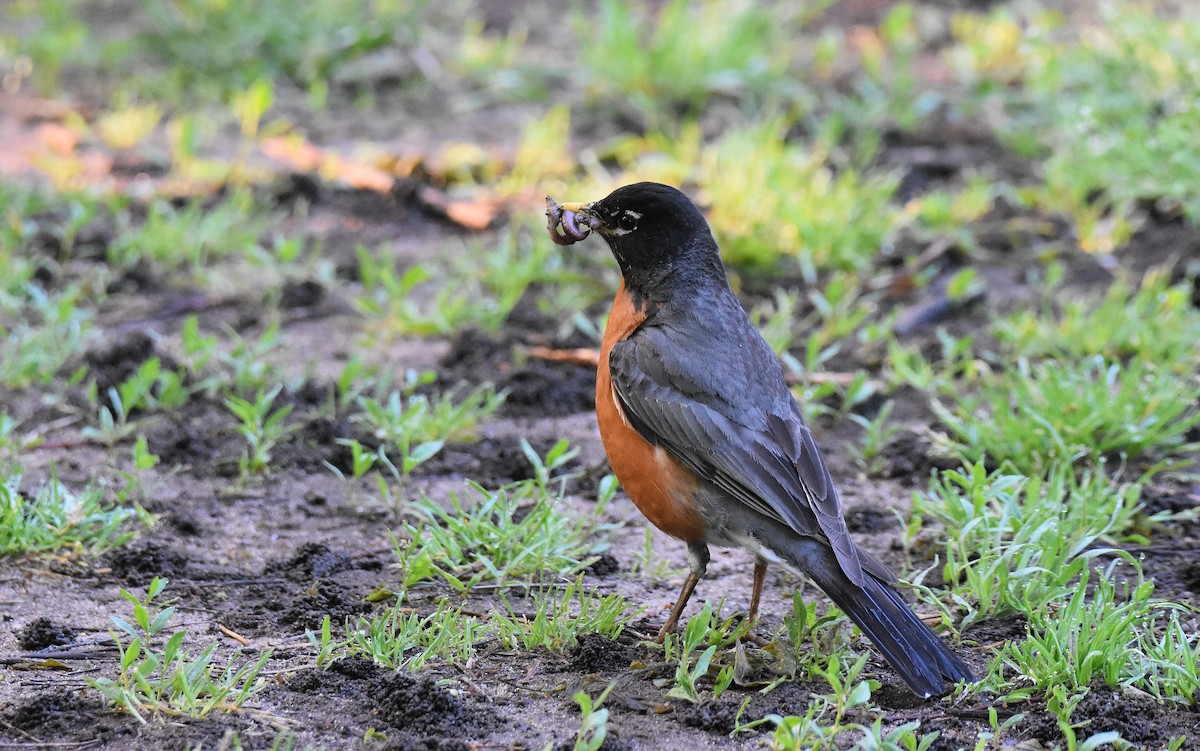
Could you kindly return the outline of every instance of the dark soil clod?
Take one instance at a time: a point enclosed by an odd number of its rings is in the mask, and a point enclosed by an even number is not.
[[[19,633],[17,638],[20,648],[27,651],[37,651],[50,647],[71,644],[75,639],[75,631],[71,627],[55,623],[49,618],[44,616],[36,619],[25,626]]]

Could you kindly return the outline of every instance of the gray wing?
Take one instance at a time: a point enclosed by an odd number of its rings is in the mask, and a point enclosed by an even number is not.
[[[629,423],[651,444],[662,446],[698,476],[760,514],[782,522],[801,535],[827,539],[845,573],[857,586],[863,584],[863,561],[847,530],[834,484],[810,432],[783,381],[774,355],[767,346],[749,348],[754,352],[739,351],[737,361],[750,367],[745,369],[729,368],[729,359],[703,358],[680,351],[670,338],[648,327],[612,347],[609,363],[612,382]]]

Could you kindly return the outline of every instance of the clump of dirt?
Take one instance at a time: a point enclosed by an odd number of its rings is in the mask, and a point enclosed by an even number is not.
[[[323,543],[310,542],[302,544],[290,558],[285,561],[269,562],[264,569],[264,576],[283,576],[298,582],[305,583],[325,578],[334,573],[354,568],[353,560],[350,554],[342,550],[334,550]]]
[[[596,561],[587,568],[588,572],[599,577],[605,577],[620,573],[620,565],[618,559],[610,553],[604,553],[598,557]]]
[[[315,306],[323,300],[325,295],[325,287],[318,282],[313,280],[289,280],[281,289],[279,306],[284,309],[294,309]]]
[[[1186,734],[1190,737],[1195,731],[1197,719],[1194,711],[1181,711],[1169,703],[1160,703],[1151,697],[1135,692],[1124,692],[1105,686],[1092,686],[1078,704],[1072,716],[1073,721],[1086,722],[1078,732],[1082,738],[1101,732],[1115,731],[1135,747],[1157,747],[1164,739]],[[1047,746],[1058,745],[1064,738],[1055,716],[1047,712],[1030,716],[1018,728],[1024,737],[1041,741]]]
[[[689,706],[676,711],[676,719],[682,724],[689,727],[694,727],[724,736],[728,736],[735,729],[739,705],[722,702]]]
[[[1180,582],[1192,592],[1200,592],[1200,561],[1191,561],[1184,564],[1180,570]]]
[[[499,381],[498,387],[508,390],[509,394],[500,412],[510,417],[558,417],[591,411],[595,408],[595,371],[591,367],[568,363],[532,360]]]
[[[431,459],[418,467],[415,473],[421,476],[461,476],[472,480],[487,488],[497,488],[511,483],[535,478],[533,466],[523,452],[517,437],[495,438],[488,437],[475,442],[449,444]],[[556,441],[546,438],[527,439],[531,447],[539,456],[545,456]],[[565,463],[560,472],[578,472],[581,466],[577,458]]]
[[[155,352],[154,342],[146,332],[140,330],[127,333],[104,347],[90,350],[85,354],[84,359],[90,376],[95,379],[98,393],[107,400],[107,391],[118,386],[136,372]]]
[[[26,745],[31,735],[35,737],[77,737],[80,727],[86,727],[89,742],[104,742],[121,733],[120,718],[98,699],[93,699],[78,691],[52,690],[34,695],[2,715],[4,721],[0,723],[0,738],[12,738]]]
[[[849,531],[857,533],[874,532],[879,532],[891,529],[898,523],[895,516],[882,510],[868,506],[856,506],[846,510],[845,517]]]
[[[277,472],[290,469],[296,469],[318,473],[327,472],[326,464],[332,465],[348,475],[352,473],[352,454],[349,448],[336,442],[341,438],[354,438],[367,445],[374,445],[371,439],[358,430],[347,420],[335,420],[322,416],[306,419],[293,417],[290,424],[294,429],[272,452],[272,469]],[[296,403],[297,395],[291,395],[292,402]]]
[[[149,447],[159,458],[161,463],[168,467],[188,465],[206,465],[214,463],[223,457],[236,469],[231,450],[231,442],[225,426],[226,409],[203,398],[193,397],[183,408],[156,420],[147,427],[145,433]]]
[[[18,643],[22,650],[35,651],[49,647],[71,644],[76,638],[75,630],[68,626],[57,624],[47,617],[43,616],[36,619],[25,626],[18,635]]]
[[[519,333],[500,338],[475,330],[464,330],[451,340],[449,352],[438,362],[438,385],[447,387],[460,382],[475,383],[480,382],[480,374],[485,374],[498,388],[507,390],[509,394],[499,413],[511,417],[549,417],[564,416],[594,409],[595,371],[589,366],[531,359],[520,365],[513,366],[515,346],[523,341]]]
[[[148,584],[156,577],[177,578],[187,565],[187,557],[183,553],[154,541],[136,541],[111,551],[108,555],[106,561],[114,576],[130,584],[140,586]]]
[[[588,673],[623,670],[628,668],[633,658],[632,650],[626,645],[598,633],[586,633],[580,637],[579,642],[568,651],[570,669]]]
[[[351,593],[347,587],[331,581],[323,580],[315,583],[283,610],[279,620],[282,624],[306,631],[317,631],[320,627],[327,614],[333,623],[341,623],[347,619],[367,612],[371,609],[371,605]]]
[[[484,734],[491,729],[492,723],[472,715],[458,696],[438,685],[437,680],[427,677],[415,678],[403,673],[396,673],[381,680],[376,693],[376,707],[380,717],[393,727],[425,735],[445,735],[449,729],[454,728],[463,736]]]

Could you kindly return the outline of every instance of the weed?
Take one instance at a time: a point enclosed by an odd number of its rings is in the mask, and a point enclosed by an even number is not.
[[[1047,700],[1047,708],[1050,714],[1054,715],[1065,740],[1067,751],[1098,751],[1105,746],[1111,745],[1117,748],[1127,748],[1131,747],[1117,731],[1106,731],[1089,736],[1081,742],[1076,730],[1083,725],[1071,723],[1071,717],[1080,702],[1088,692],[1087,687],[1068,696],[1068,686],[1056,685],[1050,690]]]
[[[293,409],[293,405],[286,405],[276,410],[271,411],[275,399],[283,388],[281,384],[267,392],[259,392],[252,402],[237,396],[230,396],[225,399],[225,405],[239,420],[238,429],[248,445],[239,460],[239,471],[242,477],[265,472],[268,468],[271,460],[271,453],[278,442],[295,428],[285,425],[284,421]]]
[[[595,18],[577,13],[573,21],[580,35],[589,37],[582,49],[590,85],[606,95],[632,102],[653,124],[677,118],[679,109],[697,115],[712,94],[729,94],[761,99],[769,90],[787,84],[784,72],[789,60],[779,53],[787,47],[772,41],[780,39],[785,30],[775,12],[750,4],[722,0],[696,7],[683,0],[672,0],[658,7],[656,16],[639,15],[633,6],[613,0],[602,0]]]
[[[616,684],[611,684],[593,701],[587,693],[581,691],[572,696],[581,709],[581,724],[573,747],[574,751],[598,751],[603,747],[607,734],[607,724],[608,710],[601,707],[603,703]]]
[[[396,546],[397,555],[407,567],[439,574],[457,589],[465,591],[485,581],[508,582],[545,574],[572,576],[588,566],[607,548],[607,533],[612,527],[597,524],[594,517],[571,518],[561,513],[554,499],[540,492],[535,481],[523,481],[492,492],[475,483],[468,484],[477,501],[465,508],[457,493],[451,495],[451,507],[448,511],[426,497],[418,501],[412,509],[424,519],[422,523],[404,525],[413,542],[409,547]]]
[[[133,624],[115,615],[109,616],[117,628],[109,632],[121,651],[120,670],[117,678],[88,678],[88,685],[97,690],[110,702],[122,708],[144,723],[144,713],[201,718],[214,711],[236,711],[265,685],[258,677],[273,650],[264,650],[256,661],[247,661],[238,666],[240,651],[234,652],[222,667],[214,664],[217,643],[213,643],[194,656],[183,650],[186,630],[174,631],[158,649],[154,646],[175,611],[173,606],[154,611],[155,602],[169,581],[156,577],[150,584],[143,600],[122,588],[121,595],[133,605]]]
[[[685,628],[683,639],[679,646],[678,662],[673,686],[668,693],[668,697],[682,699],[695,704],[703,700],[698,687],[699,680],[706,678],[718,651],[727,649],[748,632],[752,624],[744,620],[735,627],[736,616],[722,620],[710,603],[706,602],[700,613],[689,620]],[[719,671],[713,690],[714,700],[730,686],[734,676],[734,664],[729,664]],[[670,646],[666,646],[664,651],[669,654],[674,651]],[[699,651],[703,644],[709,645]]]
[[[1131,687],[1152,690],[1157,696],[1185,701],[1196,692],[1195,670],[1169,661],[1182,658],[1194,666],[1197,649],[1186,640],[1178,640],[1178,616],[1185,606],[1153,599],[1154,583],[1143,578],[1140,566],[1129,556],[1111,562],[1106,569],[1084,570],[1076,587],[1048,598],[1030,612],[1025,640],[1005,643],[995,659],[1004,670],[993,670],[987,681],[1012,700],[1023,699],[1036,690],[1065,702],[1067,694],[1077,695],[1096,682],[1115,688]],[[1119,589],[1113,573],[1122,559],[1134,567],[1135,577]],[[1167,619],[1168,629],[1162,634],[1155,633],[1160,619]],[[1069,708],[1059,715],[1061,721],[1070,716]]]
[[[97,553],[119,546],[132,537],[133,533],[125,530],[125,522],[137,515],[132,508],[105,504],[101,487],[91,485],[76,494],[58,480],[56,471],[52,468],[50,478],[32,496],[21,493],[22,474],[18,468],[0,481],[0,554],[51,551],[70,546],[82,546]]]
[[[117,214],[121,230],[108,248],[108,261],[116,267],[126,269],[140,263],[156,264],[170,271],[187,271],[194,277],[205,278],[212,263],[217,259],[260,251],[258,243],[262,223],[255,216],[252,201],[248,194],[234,193],[230,198],[210,207],[196,200],[180,209],[163,199],[156,199],[148,206],[145,221],[135,227],[128,211]]]
[[[830,694],[814,698],[808,706],[805,714],[784,717],[776,714],[768,715],[764,720],[777,726],[772,741],[776,749],[791,751],[802,749],[815,749],[822,750],[840,748],[846,734],[860,735],[859,743],[854,748],[927,749],[936,740],[937,734],[927,734],[919,738],[914,734],[920,723],[906,723],[885,735],[880,720],[869,726],[848,722],[850,711],[866,706],[877,683],[859,679],[869,656],[864,655],[843,670],[839,657],[835,655],[830,660],[826,668],[816,670],[816,674],[826,679],[833,690]]]
[[[438,441],[463,440],[471,436],[475,426],[502,405],[506,394],[485,383],[460,397],[460,387],[455,387],[435,397],[412,393],[408,387],[403,394],[399,391],[391,391],[383,401],[363,396],[355,400],[362,411],[350,418],[369,429],[388,446],[400,446]]]
[[[1087,461],[1098,464],[1115,455],[1125,460],[1144,458],[1161,459],[1194,451],[1198,445],[1187,438],[1188,431],[1200,423],[1200,412],[1191,407],[1200,396],[1200,385],[1159,369],[1139,359],[1123,364],[1097,356],[1078,362],[1019,360],[1016,365],[982,381],[977,394],[965,397],[950,407],[934,402],[935,413],[949,432],[943,439],[951,453],[971,463],[985,459],[1000,464],[1007,462],[1020,471],[1039,474],[1055,463]]]
[[[887,400],[872,420],[857,414],[850,414],[848,418],[863,428],[864,433],[856,463],[870,475],[879,475],[884,469],[883,453],[893,441],[899,429],[898,427],[889,423],[894,404],[893,400]]]
[[[844,627],[848,622],[847,618],[835,608],[830,608],[824,616],[818,617],[815,609],[805,603],[801,592],[797,591],[792,596],[792,614],[783,617],[784,632],[790,645],[791,672],[812,679],[822,667],[819,661],[827,656],[847,656],[849,643],[849,630]]]
[[[1161,197],[1194,221],[1200,217],[1200,176],[1194,161],[1186,158],[1193,115],[1185,104],[1200,95],[1193,71],[1200,60],[1200,21],[1193,10],[1169,16],[1158,15],[1150,5],[1133,2],[1113,2],[1099,7],[1099,21],[1069,35],[1056,28],[1059,22],[1047,13],[1022,25],[1025,33],[1018,43],[1026,64],[1021,76],[1025,86],[1008,88],[1011,119],[1001,127],[1015,147],[1045,153],[1045,189],[1040,197],[1052,207],[1069,212],[1076,222],[1081,246],[1088,251],[1109,252],[1129,237],[1136,225],[1136,201]]]
[[[520,647],[527,650],[540,648],[555,652],[577,645],[580,634],[598,633],[614,640],[638,613],[630,611],[629,603],[619,595],[602,596],[584,588],[582,573],[564,588],[537,588],[530,593],[534,609],[531,614],[516,613],[507,597],[503,600],[507,613],[493,612],[491,622],[501,643],[508,648]]]
[[[108,405],[100,404],[97,408],[97,427],[85,427],[82,434],[97,439],[110,446],[129,436],[136,426],[128,420],[134,412],[160,409],[173,410],[185,404],[189,395],[178,372],[162,369],[159,357],[150,357],[133,374],[116,386],[108,389]],[[98,400],[94,381],[89,384],[89,401],[95,404]]]
[[[142,481],[142,475],[157,465],[160,457],[150,452],[147,440],[144,435],[138,435],[131,452],[131,469],[127,472],[122,472],[121,476],[125,481],[125,486],[117,491],[117,498],[119,503],[125,503],[136,497],[137,502],[144,501],[145,496]]]
[[[644,542],[641,550],[634,554],[634,560],[630,568],[630,576],[653,580],[662,579],[679,571],[671,569],[671,561],[667,558],[658,556],[655,550],[654,540],[656,532],[653,527],[647,525],[644,534]]]
[[[977,733],[977,740],[974,751],[985,751],[990,748],[998,750],[1002,748],[1007,734],[1024,720],[1025,716],[1023,713],[1015,713],[1001,722],[996,707],[988,707],[988,720],[989,730],[982,730]]]
[[[1049,310],[1036,314],[1030,311],[1020,311],[995,323],[992,329],[1019,357],[1073,359],[1102,355],[1111,358],[1136,358],[1163,370],[1183,376],[1194,373],[1200,339],[1200,316],[1191,302],[1191,288],[1184,284],[1170,286],[1167,273],[1151,272],[1136,287],[1126,278],[1118,278],[1099,300],[1078,300],[1062,302],[1057,313]],[[1060,274],[1047,273],[1047,300],[1059,297],[1054,281]]]
[[[228,332],[233,341],[233,346],[227,349],[209,349],[209,339],[200,336],[194,342],[199,348],[195,355],[202,358],[214,354],[225,371],[215,383],[228,383],[236,395],[252,395],[274,385],[278,385],[281,379],[271,364],[268,356],[280,347],[279,334],[279,321],[271,321],[256,340],[247,339],[233,332]]]
[[[928,494],[914,494],[913,515],[933,518],[950,530],[942,576],[949,586],[946,595],[965,612],[964,625],[988,616],[1015,611],[1027,614],[1070,589],[1070,582],[1084,571],[1091,560],[1105,552],[1096,543],[1124,538],[1139,520],[1138,485],[1121,485],[1097,472],[1074,473],[1069,467],[1054,465],[1045,478],[1010,474],[998,471],[989,475],[980,463],[955,471],[942,472],[932,480]]]
[[[0,387],[20,388],[33,384],[45,384],[55,378],[65,363],[83,350],[90,332],[92,312],[82,305],[83,285],[72,285],[58,293],[48,293],[34,283],[28,283],[19,291],[17,300],[9,301],[0,293]],[[68,378],[72,382],[77,381],[83,373],[77,373]]]
[[[473,657],[475,644],[483,639],[484,627],[477,618],[465,614],[442,601],[434,612],[424,616],[398,602],[385,613],[368,618],[360,616],[354,624],[347,623],[345,640],[338,649],[341,655],[362,656],[388,668],[416,671],[434,659],[462,665]],[[325,640],[324,625],[321,640]]]

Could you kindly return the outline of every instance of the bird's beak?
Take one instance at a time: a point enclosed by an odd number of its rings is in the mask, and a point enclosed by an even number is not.
[[[583,202],[568,202],[560,204],[560,206],[564,211],[583,212],[591,205]]]

